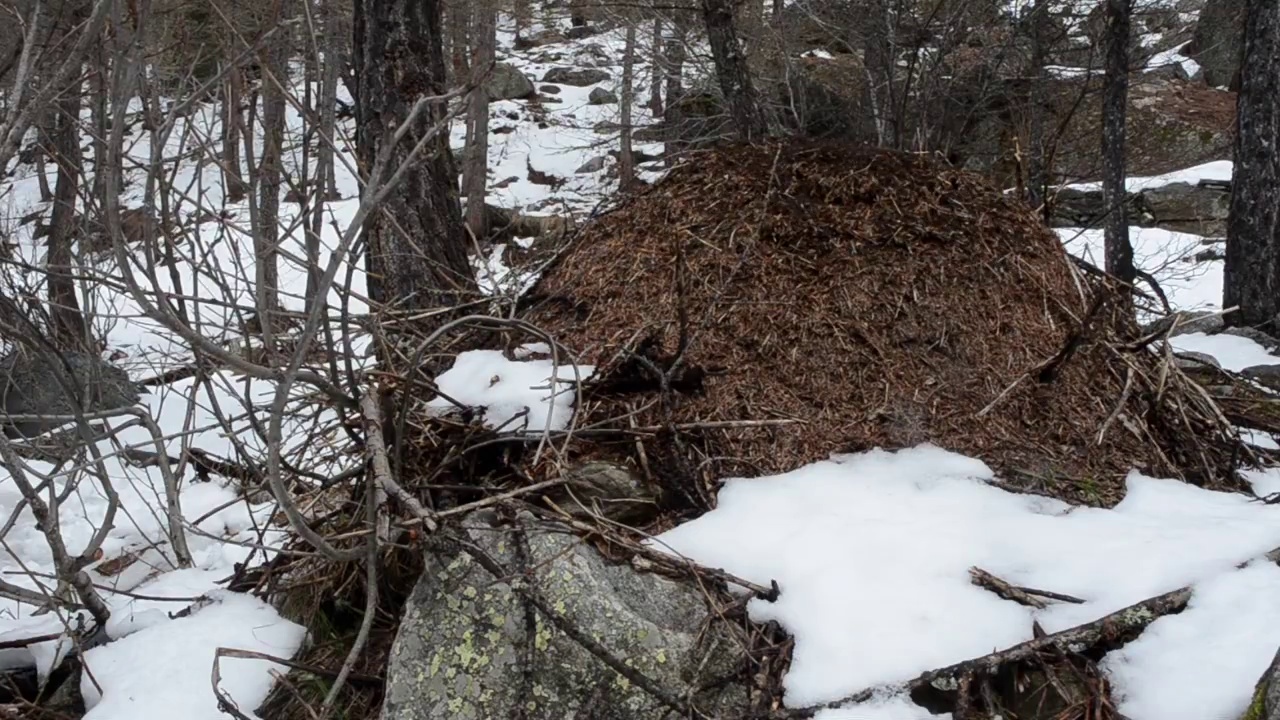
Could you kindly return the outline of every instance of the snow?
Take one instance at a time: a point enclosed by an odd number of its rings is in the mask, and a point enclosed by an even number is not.
[[[1232,174],[1232,162],[1228,160],[1218,160],[1155,176],[1126,177],[1126,188],[1130,193],[1177,183],[1197,184],[1203,181],[1212,182],[1230,182]],[[1068,184],[1064,187],[1086,191],[1098,191],[1103,187],[1100,181]]]
[[[1198,585],[1186,609],[1180,614],[1155,620],[1138,639],[1108,656],[1101,665],[1117,686],[1118,711],[1135,720],[1158,718],[1165,720],[1236,720],[1250,703],[1253,684],[1272,659],[1280,645],[1280,606],[1274,601],[1280,591],[1280,566],[1258,561],[1242,570],[1217,576]]]
[[[880,451],[837,457],[776,477],[729,480],[720,492],[717,509],[660,536],[652,542],[708,566],[720,567],[756,583],[778,582],[782,593],[775,604],[753,599],[748,609],[755,620],[776,620],[796,638],[791,669],[784,681],[788,707],[827,703],[867,688],[890,688],[928,670],[952,664],[1030,639],[1033,619],[1051,633],[1084,623],[1161,593],[1196,583],[1227,582],[1236,566],[1280,546],[1280,507],[1263,505],[1241,495],[1210,492],[1175,481],[1130,475],[1126,498],[1113,509],[1073,508],[1056,501],[1005,492],[988,484],[994,475],[982,462],[932,447],[922,446],[893,453]],[[1046,589],[1085,599],[1085,604],[1054,604],[1040,612],[1004,600],[972,584],[967,571],[976,565],[1016,585]],[[1217,676],[1216,695],[1236,701],[1248,697],[1260,666],[1251,673]],[[1191,624],[1203,635],[1217,632],[1213,613],[1169,617],[1168,626]],[[1202,718],[1212,705],[1189,698],[1186,712]],[[1138,712],[1131,720],[1167,720],[1166,716]],[[1126,692],[1125,676],[1116,681]]]
[[[592,366],[577,366],[563,361],[557,366],[553,360],[533,359],[510,361],[498,350],[476,350],[462,353],[457,356],[452,367],[436,378],[436,384],[441,394],[428,403],[441,414],[456,411],[459,403],[466,407],[481,408],[485,425],[503,432],[522,432],[533,434],[566,429],[572,416],[577,384],[589,378],[595,370]]]
[[[1194,261],[1195,254],[1208,249],[1201,236],[1155,228],[1130,227],[1130,238],[1136,266],[1154,276],[1174,308],[1184,310],[1220,310],[1223,294],[1223,264],[1221,260]],[[1100,229],[1056,228],[1056,232],[1062,240],[1068,252],[1099,267],[1105,266],[1104,232]],[[1150,288],[1140,282],[1139,288],[1150,295]]]
[[[306,631],[299,625],[280,618],[273,608],[259,600],[239,593],[224,593],[215,597],[209,606],[188,617],[157,623],[115,642],[88,651],[84,658],[93,675],[86,673],[80,685],[89,711],[84,720],[127,718],[146,720],[180,717],[186,720],[219,720],[226,717],[218,709],[211,681],[211,672],[218,647],[227,647],[289,659],[300,647]],[[219,661],[220,689],[232,698],[242,711],[251,711],[265,700],[273,682],[270,672],[286,672],[287,668],[265,660],[223,657]]]
[[[1189,609],[1155,622],[1143,636],[1105,659],[1124,712],[1133,720],[1234,717],[1280,641],[1280,614],[1269,601],[1280,589],[1280,569],[1264,564],[1236,566],[1280,545],[1280,508],[1134,473],[1126,500],[1112,510],[1086,509],[996,489],[987,465],[936,447],[836,457],[784,475],[726,482],[715,511],[661,535],[655,543],[758,582],[778,581],[783,591],[778,603],[751,602],[753,618],[780,621],[797,640],[786,689],[789,706],[824,703],[871,686],[883,689],[870,701],[817,713],[819,720],[942,720],[914,704],[893,687],[922,672],[1026,640],[1036,619],[1051,633],[1176,587],[1196,586]],[[181,477],[180,499],[194,566],[179,567],[168,541],[161,471],[125,462],[112,441],[102,441],[106,478],[120,495],[120,507],[98,562],[86,569],[112,611],[107,644],[88,651],[83,689],[91,720],[220,719],[209,676],[217,649],[223,646],[291,659],[306,641],[304,629],[253,597],[224,589],[239,564],[268,561],[287,538],[272,503],[250,503],[236,484]],[[504,21],[498,52],[541,86],[551,67],[600,67],[611,79],[584,88],[562,85],[539,103],[501,100],[491,106],[488,203],[530,214],[591,213],[615,186],[618,106],[589,104],[593,88],[617,89],[623,28],[591,37],[597,53],[571,41],[515,52],[511,25]],[[193,151],[191,143],[221,136],[217,112],[198,106],[158,148],[136,122],[125,138],[130,160],[142,168],[155,151],[173,173],[170,201],[182,221],[213,215],[173,245],[176,262],[151,276],[131,257],[142,291],[183,294],[202,334],[233,351],[244,350],[239,323],[255,306],[250,280],[255,276],[247,203],[227,201],[217,164]],[[534,434],[570,428],[577,384],[595,371],[536,343],[515,349],[512,360],[495,351],[464,352],[435,380],[441,394],[430,405],[443,414],[469,406],[493,429]],[[173,457],[194,446],[219,457],[262,456],[266,443],[250,421],[273,399],[276,384],[224,370],[156,389],[142,402],[164,435],[159,445]],[[146,315],[137,298],[106,284],[89,297],[97,326],[136,380],[191,362],[192,347]],[[1221,309],[1222,264],[1185,260],[1205,248],[1202,237],[1163,230],[1131,229],[1138,264],[1156,276],[1176,309]],[[342,199],[327,203],[321,254],[336,264],[336,285],[325,290],[331,309],[365,313],[363,264],[342,252],[341,240],[359,205],[349,126],[340,129],[337,184]],[[0,467],[0,517],[14,519],[0,554],[0,570],[9,582],[33,589],[49,587],[55,569],[47,543],[7,471]],[[345,470],[336,413],[320,411],[296,387],[284,419],[285,456],[322,474]],[[78,553],[107,519],[108,503],[99,483],[83,472],[31,461],[27,471],[55,477],[54,486],[70,493],[58,512],[68,551]],[[17,219],[37,210],[46,213],[33,167],[16,165],[0,192],[18,259],[42,267],[44,248]],[[517,238],[474,259],[481,290],[493,296],[518,297],[538,276],[513,258],[530,240]],[[303,311],[306,277],[299,203],[282,202],[280,278],[283,307]],[[1088,602],[1034,612],[971,585],[967,570],[975,564],[1011,582],[1080,596]],[[265,698],[281,666],[266,661],[223,658],[220,685],[247,714]],[[0,599],[0,641],[59,633],[85,619],[84,613],[35,614],[32,606]],[[1231,370],[1279,360],[1245,337],[1193,334],[1173,338],[1174,348],[1209,353]],[[1128,178],[1129,190],[1231,179],[1231,163],[1222,160],[1158,176]],[[0,668],[34,664],[45,673],[71,648],[66,638],[0,651]],[[1069,251],[1101,264],[1102,232],[1060,229]],[[303,117],[290,105],[285,165],[297,175]],[[1280,469],[1245,471],[1257,496],[1280,493]],[[131,427],[116,436],[123,446],[156,451],[156,442],[144,427]],[[143,172],[130,169],[121,201],[126,208],[142,205]],[[1193,75],[1199,68],[1177,48],[1154,55],[1147,69],[1177,62]],[[357,367],[365,366],[369,337],[357,332],[342,336]],[[119,275],[114,257],[82,269],[91,278]],[[529,181],[529,166],[564,180],[555,190]],[[646,97],[651,74],[642,61],[636,68],[637,97]],[[604,155],[602,171],[578,174],[581,165]],[[641,101],[632,124],[642,127],[653,120]],[[1082,68],[1050,67],[1058,76],[1084,75]],[[457,122],[450,138],[461,149],[465,129]],[[664,172],[650,163],[640,175],[652,181]],[[120,558],[136,558],[124,570],[105,569]],[[636,150],[657,154],[662,146],[637,142]],[[1254,433],[1250,442],[1275,447],[1273,439]],[[653,56],[642,33],[638,58]],[[1098,182],[1069,186],[1094,191]]]

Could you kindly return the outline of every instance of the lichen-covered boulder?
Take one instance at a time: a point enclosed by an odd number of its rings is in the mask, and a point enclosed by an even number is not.
[[[1258,680],[1252,700],[1249,707],[1239,720],[1280,720],[1280,652],[1278,652],[1271,664]]]
[[[449,557],[428,556],[425,569],[408,602],[388,665],[382,720],[485,720],[518,716],[531,720],[589,717],[595,720],[648,720],[664,716],[664,706],[528,607],[510,583],[523,574],[563,617],[621,661],[657,682],[672,696],[691,699],[701,708],[721,717],[740,717],[746,709],[747,690],[731,679],[744,664],[743,644],[728,623],[710,621],[701,591],[691,585],[609,563],[563,526],[538,521],[525,513],[513,524],[499,524],[494,513],[478,512],[464,520],[465,535],[506,570],[506,577],[494,577],[465,553]],[[716,689],[696,691],[711,684]]]

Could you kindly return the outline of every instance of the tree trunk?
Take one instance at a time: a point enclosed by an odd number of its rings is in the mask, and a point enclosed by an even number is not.
[[[41,202],[53,202],[54,194],[48,179],[48,169],[46,160],[50,155],[57,120],[56,113],[46,112],[41,113],[42,117],[36,122],[37,144],[35,161]]]
[[[732,119],[740,137],[748,141],[763,139],[768,133],[768,125],[752,81],[749,68],[740,46],[734,25],[734,7],[731,0],[702,0],[702,11],[709,43],[711,47],[718,81]]]
[[[1124,282],[1132,284],[1136,278],[1133,253],[1128,230],[1126,181],[1125,179],[1126,135],[1125,125],[1128,85],[1130,26],[1132,0],[1106,0],[1107,33],[1106,66],[1103,93],[1102,143],[1105,253],[1107,272]],[[1125,298],[1132,299],[1132,293],[1124,293]]]
[[[495,58],[497,9],[496,0],[477,0],[473,5],[474,10],[472,40],[474,47],[472,66],[478,82],[469,97],[468,122],[470,127],[469,142],[466,148],[465,193],[467,199],[466,224],[474,238],[481,241],[487,237],[485,202],[487,187],[488,136],[489,132],[489,97],[482,78],[491,72]]]
[[[94,173],[91,198],[98,208],[105,207],[105,187],[106,175],[101,171],[106,165],[106,139],[108,135],[108,95],[109,91],[107,54],[104,46],[100,46],[93,58],[95,69],[90,75],[91,116],[94,135],[92,139],[93,155],[93,169]]]
[[[1248,0],[1246,12],[1245,45],[1237,104],[1237,128],[1234,152],[1235,160],[1227,235],[1224,281],[1224,307],[1238,307],[1239,311],[1225,315],[1226,322],[1236,325],[1260,327],[1274,332],[1280,328],[1277,316],[1280,312],[1280,153],[1276,150],[1280,142],[1280,5],[1274,0]]]
[[[663,20],[660,14],[653,19],[650,54],[650,66],[651,70],[648,106],[652,118],[656,119],[662,117],[663,113],[662,91],[663,73]]]
[[[335,157],[332,143],[336,142],[336,98],[339,67],[344,61],[343,55],[334,49],[341,46],[342,40],[338,19],[340,8],[337,0],[324,0],[322,6],[324,29],[324,51],[320,61],[321,86],[319,95],[320,117],[318,130],[319,140],[315,173],[315,197],[307,240],[308,276],[306,295],[308,305],[320,296],[318,285],[321,276],[320,259],[325,202],[338,199]]]
[[[241,105],[243,97],[243,73],[240,67],[234,67],[226,75],[223,82],[223,97],[221,118],[222,126],[222,156],[225,198],[228,202],[238,202],[244,199],[248,188],[241,171],[240,148]]]
[[[468,49],[470,45],[470,19],[469,0],[437,0],[443,2],[448,15],[448,41],[450,49],[450,71],[455,82],[460,78],[467,78],[470,74],[468,58]]]
[[[636,22],[627,22],[626,27],[620,95],[620,118],[621,132],[619,158],[619,189],[626,191],[635,180],[635,165],[632,144],[632,109],[634,98],[634,73],[636,49]]]
[[[258,217],[254,235],[254,245],[256,264],[256,281],[257,309],[264,337],[270,337],[275,313],[279,310],[279,285],[277,259],[279,236],[279,217],[280,193],[283,177],[283,142],[286,106],[285,86],[288,82],[288,61],[290,50],[288,34],[282,26],[261,59],[263,69],[261,91],[263,144],[261,160],[257,169],[258,187]],[[288,20],[288,9],[282,1],[273,24],[278,26]]]
[[[671,34],[664,44],[665,87],[666,103],[663,116],[664,131],[668,138],[664,146],[664,163],[669,167],[674,161],[682,149],[682,144],[676,139],[676,135],[681,132],[682,119],[680,102],[684,94],[682,79],[686,53],[685,44],[688,25],[682,12],[675,10],[672,23]]]
[[[79,125],[79,114],[82,98],[80,81],[76,80],[64,93],[57,106],[53,142],[53,151],[58,170],[47,247],[48,291],[51,341],[60,349],[82,348],[87,339],[83,317],[80,310],[72,272],[72,243],[81,235],[82,223],[75,212],[82,171]]]
[[[449,148],[445,103],[436,102],[418,116],[402,140],[389,151],[390,163],[385,178],[402,165],[416,144],[428,136],[427,154],[407,166],[399,184],[390,192],[381,208],[372,214],[364,230],[370,299],[394,309],[423,309],[455,304],[474,290],[474,277],[468,260],[454,164]],[[390,140],[389,131],[405,122],[417,96],[443,94],[445,69],[441,46],[441,0],[360,0],[363,30],[360,55],[355,59],[361,102],[357,109],[358,156],[366,169],[374,167],[376,157]]]

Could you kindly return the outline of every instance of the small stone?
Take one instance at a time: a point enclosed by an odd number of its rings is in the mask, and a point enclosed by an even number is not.
[[[575,172],[577,174],[587,174],[599,172],[605,168],[607,160],[605,156],[597,156],[589,160],[579,167]]]
[[[591,90],[588,97],[589,103],[593,105],[598,105],[615,104],[619,101],[616,94],[609,90],[597,87]]]
[[[553,95],[557,95],[561,93],[561,88],[555,85],[544,85],[539,88],[540,91],[544,93]]]

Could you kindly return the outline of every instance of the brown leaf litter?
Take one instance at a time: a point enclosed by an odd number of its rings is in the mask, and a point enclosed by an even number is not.
[[[724,147],[693,155],[661,182],[586,226],[534,289],[526,316],[599,370],[576,425],[596,428],[663,427],[642,443],[594,444],[588,452],[637,454],[663,485],[700,486],[696,495],[709,499],[715,478],[781,473],[837,453],[929,443],[985,460],[1012,486],[1104,506],[1123,497],[1125,475],[1133,469],[1217,488],[1238,488],[1234,467],[1248,455],[1213,403],[1146,339],[1137,344],[1113,283],[1079,273],[1057,239],[1028,209],[975,175],[940,165],[921,156],[819,142]]]

